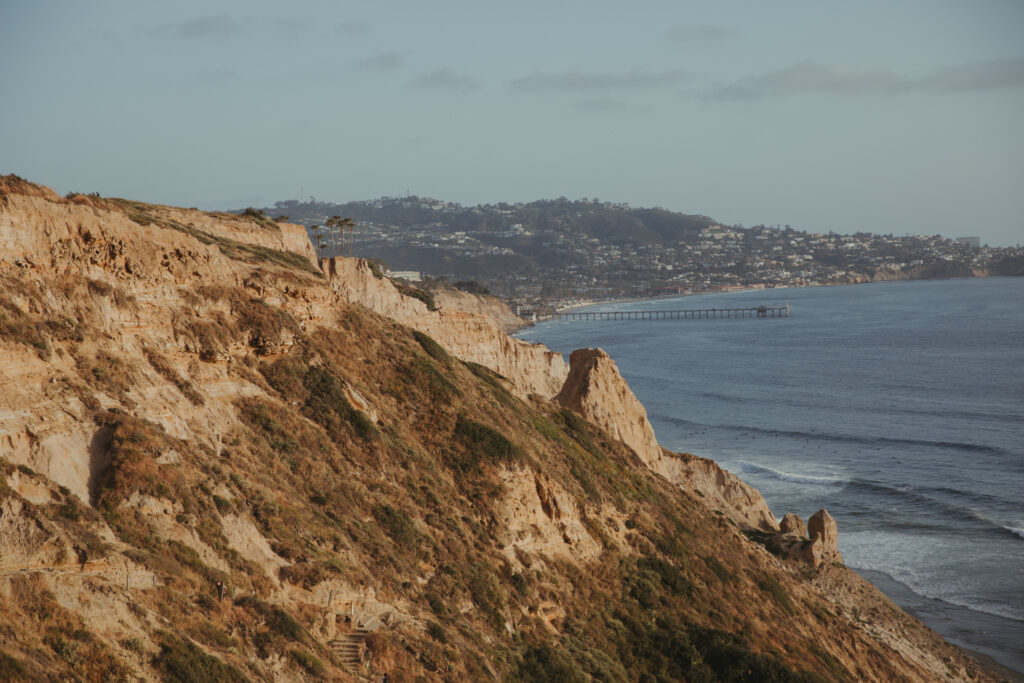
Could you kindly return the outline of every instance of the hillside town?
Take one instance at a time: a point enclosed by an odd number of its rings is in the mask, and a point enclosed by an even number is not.
[[[948,238],[938,235],[902,235],[859,232],[851,235],[801,231],[787,226],[726,226],[706,216],[691,216],[658,209],[634,209],[625,204],[560,198],[529,203],[465,206],[435,199],[406,196],[337,204],[317,202],[279,202],[266,213],[306,225],[312,240],[325,253],[339,249],[342,241],[357,255],[375,259],[404,279],[443,278],[453,281],[476,281],[524,312],[543,311],[587,301],[711,292],[740,288],[807,286],[857,283],[883,280],[982,276],[1024,274],[1024,249],[983,246],[977,237]],[[348,237],[320,228],[334,215],[351,216],[356,224]]]

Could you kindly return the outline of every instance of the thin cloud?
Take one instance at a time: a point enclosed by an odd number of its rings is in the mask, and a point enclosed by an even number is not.
[[[714,92],[711,98],[723,100],[739,100],[813,93],[864,95],[903,94],[913,92],[947,92],[995,89],[1024,85],[1024,58],[971,64],[946,68],[917,79],[907,77],[892,71],[882,69],[872,70],[855,68],[847,65],[825,66],[806,61],[782,69],[740,79]]]
[[[184,21],[169,23],[150,28],[147,32],[155,36],[163,36],[189,40],[198,40],[231,37],[241,32],[241,24],[235,19],[225,14],[206,15]]]
[[[689,78],[689,74],[679,70],[648,71],[642,70],[633,70],[626,72],[584,72],[576,69],[564,72],[534,72],[511,82],[512,89],[524,91],[593,91],[656,87],[677,84]]]
[[[928,89],[940,91],[964,91],[1003,88],[1024,85],[1024,58],[1012,59],[956,66],[939,71],[921,80],[921,86]]]
[[[754,76],[743,78],[717,91],[714,98],[729,100],[791,95],[795,94],[813,92],[856,94],[875,93],[891,93],[907,89],[910,84],[906,79],[888,70],[863,70],[844,65],[824,66],[808,62],[803,62],[792,66]]]
[[[734,32],[721,26],[705,25],[679,24],[671,27],[666,31],[665,36],[670,41],[683,43],[702,42],[715,42],[734,37]]]
[[[363,59],[355,64],[358,68],[366,70],[388,70],[395,69],[402,66],[406,60],[406,55],[396,52],[388,52]]]
[[[412,81],[411,85],[422,88],[444,89],[468,91],[476,90],[480,87],[480,83],[471,77],[458,73],[447,66],[421,75]]]

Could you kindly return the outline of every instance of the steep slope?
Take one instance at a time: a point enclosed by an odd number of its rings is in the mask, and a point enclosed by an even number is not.
[[[610,365],[594,354],[607,395],[577,386],[578,403],[554,401],[571,372],[558,354],[508,338],[488,320],[457,310],[432,311],[375,274],[364,260],[337,259],[317,264],[294,226],[96,197],[62,197],[9,176],[0,180],[0,665],[1,679],[342,680],[543,680],[990,680],[990,675],[908,616],[841,565],[823,561],[820,571],[770,552],[775,530],[742,521],[760,497],[709,462],[660,450],[651,433],[633,442],[621,419],[635,419],[635,399]]]

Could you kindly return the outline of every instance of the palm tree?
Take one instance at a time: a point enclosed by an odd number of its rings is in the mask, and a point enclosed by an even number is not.
[[[317,247],[317,258],[323,258],[322,232],[320,227],[317,223],[311,226],[311,229],[315,238]]]
[[[337,242],[334,237],[334,227],[340,227],[342,223],[342,218],[337,215],[328,218],[327,225],[331,227],[332,250],[332,257],[336,256],[336,248]],[[342,246],[344,238],[343,230],[338,230],[342,239]]]
[[[352,258],[353,244],[354,239],[353,234],[355,223],[353,219],[347,217],[343,218],[338,217],[338,225],[343,235],[346,229],[349,233],[348,248],[347,256]],[[343,239],[343,246],[344,244],[344,237]]]

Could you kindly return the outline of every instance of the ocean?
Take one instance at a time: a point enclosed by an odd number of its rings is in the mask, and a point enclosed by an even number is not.
[[[840,550],[848,564],[950,641],[992,657],[1006,667],[1024,674],[1024,278],[983,278],[747,291],[592,306],[589,310],[632,310],[739,307],[790,303],[790,318],[626,321],[546,321],[518,335],[566,354],[582,346],[605,348],[648,411],[658,439],[665,447],[711,458],[760,490],[777,517],[794,511],[804,519],[823,507],[838,521]]]

